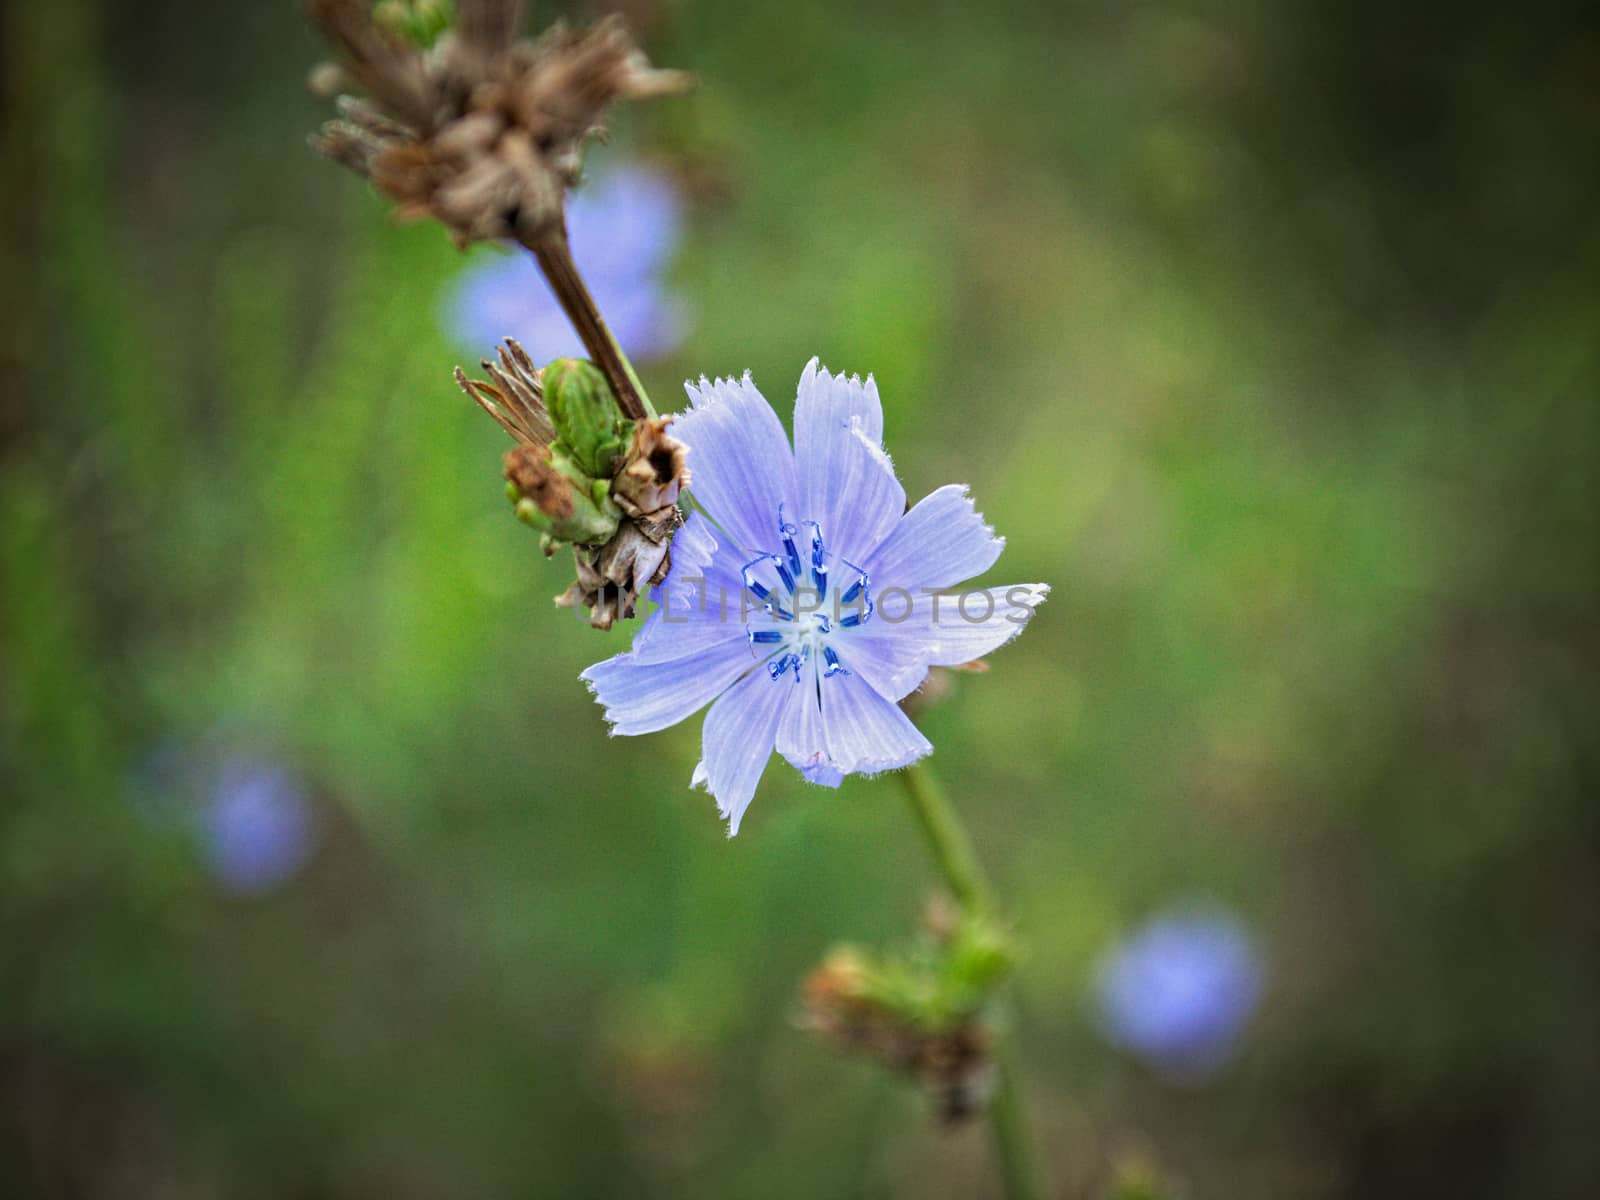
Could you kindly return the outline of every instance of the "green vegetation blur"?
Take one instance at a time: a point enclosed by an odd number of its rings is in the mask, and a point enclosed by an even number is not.
[[[690,223],[669,275],[694,308],[688,343],[642,373],[658,406],[678,408],[684,377],[749,370],[785,415],[805,359],[878,377],[889,447],[911,497],[963,480],[1009,545],[991,581],[1049,581],[1054,592],[1023,638],[918,716],[1025,942],[1016,1023],[1038,1142],[1064,1197],[1112,1195],[1132,1162],[1188,1197],[1583,1196],[1600,1180],[1600,907],[1596,894],[1596,402],[1600,395],[1600,40],[1573,8],[1301,3],[632,3],[627,7],[655,61],[699,75],[694,96],[620,111],[595,163],[639,156],[680,179]],[[998,1195],[982,1123],[944,1130],[914,1087],[812,1040],[797,1026],[799,980],[840,939],[884,945],[906,937],[936,879],[891,780],[815,790],[775,763],[735,840],[690,786],[699,726],[613,741],[577,672],[627,645],[551,606],[571,572],[510,516],[498,472],[505,437],[454,388],[441,297],[464,261],[436,225],[396,226],[371,190],[304,147],[328,107],[304,88],[321,51],[294,3],[20,1],[4,9],[0,406],[0,1194],[10,1197],[976,1197]],[[1098,956],[1147,913],[1190,896],[1225,901],[1257,933],[1268,990],[1235,1060],[1201,1087],[1166,1082],[1098,1036],[1091,991]],[[219,890],[184,822],[161,819],[163,753],[215,746],[288,765],[315,799],[316,855],[277,890],[247,898]]]

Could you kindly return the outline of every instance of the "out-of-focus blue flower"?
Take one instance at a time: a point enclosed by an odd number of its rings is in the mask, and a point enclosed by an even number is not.
[[[218,769],[199,819],[204,859],[222,889],[241,895],[257,895],[270,891],[295,874],[309,860],[316,846],[316,826],[311,804],[299,780],[284,767],[268,762],[230,760]]]
[[[573,256],[603,316],[626,355],[639,361],[668,354],[680,344],[688,328],[685,304],[660,277],[681,236],[682,203],[667,177],[643,167],[627,166],[612,169],[572,193],[568,209],[568,234]],[[480,354],[508,335],[520,341],[540,364],[561,356],[586,357],[584,349],[530,254],[519,247],[507,253],[487,249],[464,270],[447,293],[444,312],[446,326],[465,348]]]
[[[642,626],[628,651],[583,672],[616,734],[638,735],[667,728],[710,704],[702,731],[702,757],[691,781],[710,790],[734,834],[775,749],[811,782],[836,788],[848,774],[871,774],[904,767],[933,749],[897,704],[920,685],[933,665],[960,665],[988,654],[1017,636],[1050,589],[1044,584],[950,590],[992,567],[1004,547],[960,484],[937,489],[908,511],[905,493],[882,446],[883,415],[875,382],[829,375],[813,358],[802,373],[795,406],[793,447],[775,411],[747,376],[688,386],[692,406],[672,427],[689,451],[693,494],[706,513],[694,512],[674,538],[671,571],[654,596],[662,606]]]
[[[1200,1082],[1231,1059],[1260,1000],[1264,970],[1258,951],[1243,924],[1223,909],[1210,907],[1167,912],[1155,917],[1106,954],[1099,964],[1096,983],[1100,1023],[1109,1040],[1139,1056],[1165,1077],[1182,1082]]]

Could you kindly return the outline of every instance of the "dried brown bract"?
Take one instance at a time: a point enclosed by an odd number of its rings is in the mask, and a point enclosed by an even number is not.
[[[578,180],[582,142],[601,129],[605,113],[618,100],[646,98],[685,90],[689,81],[684,73],[652,69],[618,18],[608,18],[581,32],[556,24],[536,39],[517,39],[522,6],[514,0],[460,0],[458,24],[426,50],[373,23],[368,0],[309,0],[310,15],[338,49],[345,73],[366,93],[366,99],[341,97],[338,116],[312,139],[317,150],[367,177],[396,202],[400,217],[436,216],[461,246],[477,240],[514,240],[534,249],[563,231],[563,194]]]
[[[555,440],[556,431],[543,401],[543,388],[538,369],[521,345],[514,339],[508,337],[498,349],[498,363],[485,359],[479,364],[490,377],[489,382],[470,380],[458,366],[453,374],[458,385],[514,440],[531,445],[547,445]]]
[[[665,432],[673,419],[669,418],[647,418],[636,422],[632,443],[613,480],[612,494],[619,507],[631,517],[648,521],[660,521],[675,507],[681,490],[689,487],[690,473],[686,463],[686,447]]]
[[[670,541],[680,521],[675,507],[668,519],[658,522],[623,521],[607,544],[598,547],[574,546],[576,581],[555,601],[559,607],[588,609],[592,626],[607,631],[616,620],[635,617],[639,593],[664,580],[670,568]]]
[[[553,467],[549,447],[521,444],[506,452],[503,462],[504,476],[514,487],[520,498],[531,500],[539,510],[557,521],[569,520],[575,512],[571,483]]]

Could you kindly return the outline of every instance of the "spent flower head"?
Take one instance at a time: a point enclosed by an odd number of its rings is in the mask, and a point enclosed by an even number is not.
[[[734,834],[774,749],[813,782],[834,788],[849,774],[871,774],[907,766],[933,749],[897,704],[920,685],[932,666],[968,664],[1015,637],[1049,591],[1044,584],[952,589],[993,566],[1003,547],[959,484],[939,488],[911,509],[882,445],[882,412],[874,380],[832,376],[813,359],[799,381],[792,448],[775,411],[748,378],[688,385],[691,407],[672,428],[690,451],[696,511],[677,534],[670,572],[654,596],[661,606],[640,629],[630,650],[583,672],[616,734],[646,734],[674,725],[709,704],[694,783],[709,788]]]
[[[938,1099],[942,1116],[953,1121],[980,1110],[994,1082],[990,1032],[980,1016],[1015,965],[1009,935],[985,916],[961,911],[941,899],[931,905],[923,937],[912,946],[881,955],[855,946],[837,946],[807,978],[802,991],[804,1025],[846,1053],[868,1056],[919,1079]]]
[[[689,480],[684,447],[667,432],[673,418],[624,418],[608,384],[592,363],[560,358],[540,370],[516,341],[508,338],[495,360],[480,363],[489,380],[470,380],[459,367],[454,374],[459,385],[517,444],[504,456],[504,473],[516,516],[540,532],[545,555],[573,546],[577,580],[556,601],[563,606],[588,609],[592,625],[607,630],[616,619],[634,616],[638,594],[667,577],[671,539],[680,522],[677,499]]]
[[[535,40],[519,39],[520,0],[459,0],[457,24],[424,47],[404,22],[375,17],[368,0],[310,0],[311,16],[338,49],[344,70],[366,94],[366,98],[341,97],[339,118],[326,124],[312,142],[319,151],[365,176],[397,203],[401,217],[434,216],[461,245],[480,240],[513,240],[532,247],[562,230],[564,193],[578,180],[583,142],[600,129],[605,113],[617,100],[649,97],[683,90],[689,80],[682,73],[653,70],[617,18],[608,18],[581,32],[556,24]]]

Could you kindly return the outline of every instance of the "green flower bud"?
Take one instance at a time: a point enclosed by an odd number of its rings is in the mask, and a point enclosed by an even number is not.
[[[980,1008],[1014,970],[1015,954],[1011,940],[1003,930],[982,916],[971,916],[963,919],[943,949],[943,955],[938,967],[939,981],[938,989],[939,1007],[948,1012],[975,1011]]]
[[[376,26],[424,48],[431,46],[454,22],[453,4],[448,0],[378,0],[372,11],[372,20]]]
[[[555,360],[543,369],[544,401],[557,430],[558,439],[553,448],[559,458],[563,455],[583,473],[593,480],[610,481],[618,458],[626,452],[633,436],[633,422],[625,417],[602,373],[588,361],[563,358]]]
[[[523,445],[508,452],[504,461],[509,493],[517,518],[542,532],[547,555],[560,543],[602,544],[612,539],[623,516],[610,497],[606,483],[587,478],[564,455],[552,454],[548,448]]]

